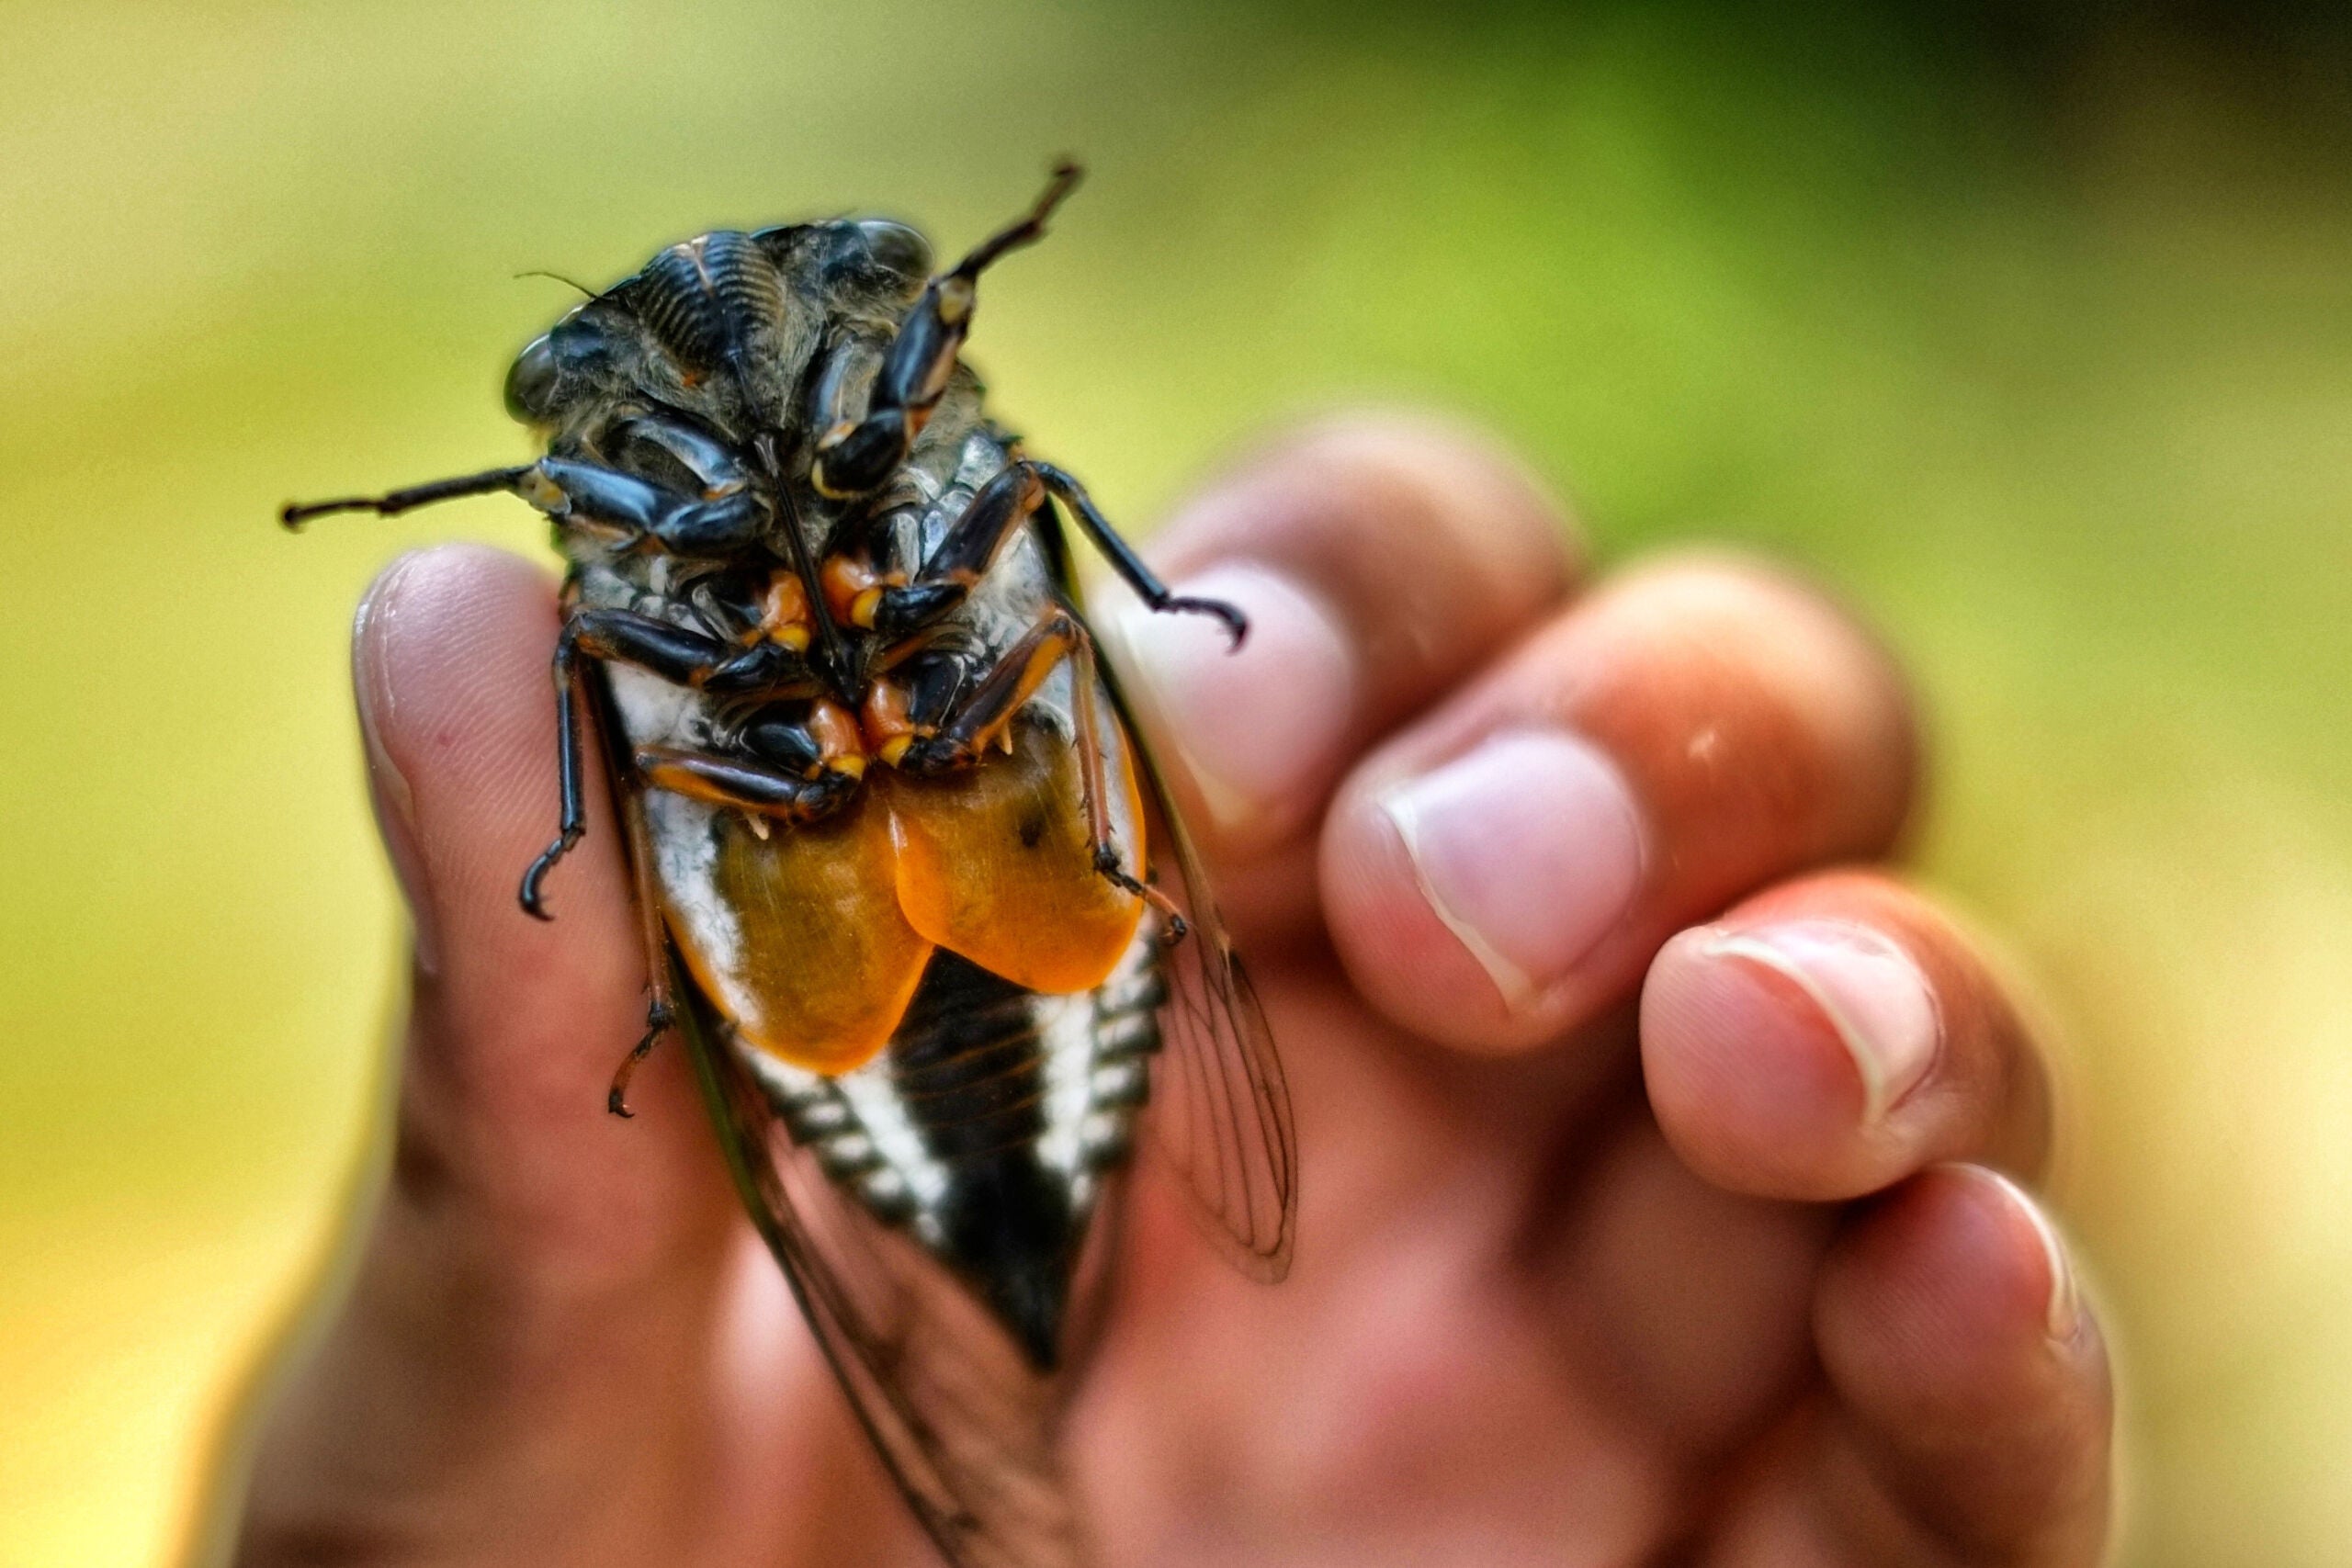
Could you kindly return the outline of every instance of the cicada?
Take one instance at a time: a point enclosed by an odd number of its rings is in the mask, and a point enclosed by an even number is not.
[[[1248,626],[1235,606],[1173,595],[1104,518],[1079,482],[988,418],[981,382],[960,357],[990,265],[1038,238],[1079,174],[1064,164],[1029,212],[937,273],[922,235],[898,221],[856,217],[697,235],[577,305],[513,363],[505,400],[544,446],[538,460],[368,497],[287,507],[286,525],[345,510],[395,514],[453,497],[506,491],[545,513],[568,566],[556,651],[560,826],[520,885],[523,910],[547,919],[548,874],[586,833],[592,713],[628,843],[650,978],[646,1032],[616,1072],[607,1108],[626,1117],[628,1072],[672,1030],[684,1036],[737,1182],[855,1410],[922,1523],[954,1562],[1043,1568],[1080,1558],[1079,1532],[1054,1460],[1054,1420],[1105,1283],[1110,1220],[1148,1099],[1157,1148],[1240,1267],[1271,1281],[1289,1266],[1297,1162],[1290,1099],[1265,1020],[1128,705],[1082,615],[1061,512],[1151,611],[1216,617],[1238,646]]]

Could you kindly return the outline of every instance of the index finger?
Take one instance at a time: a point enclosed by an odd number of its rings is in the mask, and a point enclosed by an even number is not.
[[[1353,756],[1536,622],[1577,577],[1582,554],[1562,513],[1518,466],[1481,439],[1435,421],[1359,414],[1315,425],[1255,457],[1187,506],[1152,542],[1151,554],[1178,593],[1233,601],[1251,620],[1247,640],[1231,649],[1220,626],[1198,617],[1153,615],[1123,592],[1106,594],[1098,630],[1123,672],[1188,818],[1215,857],[1229,864],[1263,860],[1303,840]]]

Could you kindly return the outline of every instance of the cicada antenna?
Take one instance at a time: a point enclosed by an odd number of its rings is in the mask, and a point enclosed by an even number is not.
[[[1082,164],[1066,156],[1053,164],[1047,186],[1022,219],[988,238],[967,254],[949,276],[971,278],[1010,251],[1028,245],[1044,237],[1047,220],[1084,177]]]
[[[565,275],[548,269],[528,269],[513,275],[514,279],[542,278],[557,281],[575,290],[592,303],[603,297],[599,292]]]

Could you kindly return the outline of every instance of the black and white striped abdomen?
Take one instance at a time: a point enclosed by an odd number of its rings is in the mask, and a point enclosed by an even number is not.
[[[934,1256],[968,1280],[1041,1364],[1051,1364],[1072,1269],[1106,1176],[1127,1160],[1160,1037],[1155,1014],[1165,998],[1159,920],[1146,919],[1116,971],[1092,992],[1047,996],[1018,987],[943,949],[934,953],[891,1043],[869,1064],[833,1078],[788,1066],[758,1051],[741,1052],[796,1142],[813,1154],[829,1179],[882,1221],[903,1228]]]

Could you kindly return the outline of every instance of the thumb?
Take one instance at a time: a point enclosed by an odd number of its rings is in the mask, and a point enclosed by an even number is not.
[[[511,556],[473,547],[412,554],[388,570],[367,596],[356,630],[355,673],[378,816],[415,920],[413,999],[401,1068],[392,1168],[348,1303],[275,1412],[259,1453],[244,1560],[318,1554],[322,1540],[497,1555],[526,1545],[541,1561],[599,1559],[663,1520],[676,1529],[681,1499],[709,1484],[716,1387],[712,1325],[748,1257],[747,1237],[678,1044],[665,1042],[636,1082],[632,1122],[605,1113],[606,1084],[643,1027],[645,960],[609,801],[596,789],[587,837],[548,879],[549,923],[517,908],[516,881],[557,826],[555,707],[548,672],[559,625],[555,595],[544,575]],[[727,1368],[732,1399],[763,1381],[780,1411],[793,1401],[754,1369]],[[752,1341],[787,1347],[780,1285],[761,1298],[779,1321]],[[560,1549],[566,1538],[596,1544],[577,1555]]]
[[[713,1201],[714,1158],[681,1052],[667,1047],[649,1066],[633,1096],[646,1112],[635,1125],[605,1113],[605,1092],[615,1068],[644,1030],[646,963],[615,817],[592,755],[589,834],[547,878],[548,921],[528,918],[516,903],[520,874],[555,833],[558,817],[555,704],[548,673],[559,623],[552,588],[542,574],[512,556],[478,547],[447,547],[407,556],[385,573],[363,603],[355,637],[355,678],[377,812],[418,931],[413,1013],[401,1083],[394,1195],[435,1225],[438,1245],[464,1245],[552,1294],[627,1291],[707,1250],[729,1205]]]

